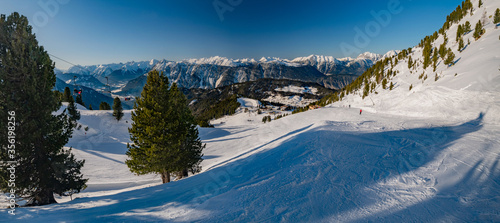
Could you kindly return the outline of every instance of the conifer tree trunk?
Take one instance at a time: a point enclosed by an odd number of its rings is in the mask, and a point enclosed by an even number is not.
[[[166,171],[164,171],[161,173],[162,183],[169,183],[170,181],[170,172]]]
[[[54,197],[54,191],[50,189],[44,189],[36,196],[35,197],[33,203],[35,205],[44,205],[53,203],[57,203]]]

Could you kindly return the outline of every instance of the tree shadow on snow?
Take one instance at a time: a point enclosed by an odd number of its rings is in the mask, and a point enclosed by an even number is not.
[[[375,185],[400,178],[404,184],[433,187],[434,179],[430,176],[408,178],[402,177],[434,160],[439,154],[465,135],[481,129],[484,114],[480,114],[478,118],[457,126],[450,126],[367,133],[338,131],[328,126],[321,126],[313,129],[305,128],[294,131],[283,143],[276,147],[213,169],[183,180],[163,185],[107,196],[91,198],[81,198],[69,203],[64,209],[51,209],[38,216],[43,220],[44,216],[57,215],[57,219],[79,219],[85,221],[96,217],[101,221],[166,221],[159,212],[169,217],[176,213],[165,213],[165,209],[189,211],[183,217],[175,221],[223,222],[230,221],[300,222],[307,221],[336,221],[332,217],[338,216],[373,205],[377,205],[381,198],[376,196]],[[436,200],[424,201],[408,208],[416,210],[430,204],[437,209],[431,212],[417,212],[423,220],[438,219],[451,211],[459,220],[461,214],[468,215],[452,208],[445,208],[439,199],[448,198],[436,198]],[[459,184],[467,185],[462,187],[483,195],[479,197],[498,196],[498,190],[478,190],[488,185],[475,184],[477,178],[472,172],[470,177]],[[98,202],[105,200],[113,200],[107,205],[84,209],[77,209],[80,203]],[[394,221],[403,220],[397,217],[406,215],[405,209],[391,214],[375,216],[379,218]],[[498,171],[494,171],[489,176],[498,186]],[[498,201],[495,206],[480,206],[487,211],[498,207]],[[28,210],[33,216],[38,210]],[[445,196],[447,191],[441,191],[440,195]],[[451,191],[457,185],[449,185]],[[125,211],[132,215],[122,215]],[[156,214],[145,214],[148,212],[156,212]],[[366,221],[371,219],[353,219]],[[461,201],[456,201],[458,207]]]

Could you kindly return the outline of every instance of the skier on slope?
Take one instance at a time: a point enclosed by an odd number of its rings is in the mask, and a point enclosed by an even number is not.
[[[360,109],[360,116],[362,113],[362,109]]]

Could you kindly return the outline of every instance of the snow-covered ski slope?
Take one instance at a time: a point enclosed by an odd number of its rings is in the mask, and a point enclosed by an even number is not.
[[[448,67],[440,57],[436,71],[434,71],[431,64],[427,69],[423,69],[422,47],[414,47],[410,55],[417,65],[408,70],[408,59],[400,60],[393,70],[400,72],[393,78],[387,83],[394,82],[394,90],[383,89],[381,83],[377,86],[376,90],[363,100],[361,96],[362,89],[354,94],[347,95],[343,101],[333,106],[356,106],[372,112],[420,117],[437,117],[464,121],[473,118],[480,111],[485,112],[485,118],[492,122],[500,123],[500,100],[498,96],[500,91],[500,24],[493,24],[493,18],[489,18],[500,5],[500,1],[491,1],[484,1],[483,7],[478,8],[478,1],[473,1],[474,9],[472,17],[469,13],[457,24],[453,24],[446,33],[448,40],[446,47],[451,49],[455,55],[455,65]],[[456,39],[458,24],[464,25],[468,20],[473,30],[463,36],[465,47],[462,52],[458,51],[458,43]],[[473,36],[475,24],[481,19],[486,11],[486,22],[484,26],[486,33],[476,41]],[[433,43],[432,47],[437,50],[444,40],[443,35],[439,35],[438,39]],[[423,74],[427,76],[426,80],[418,78]],[[390,70],[390,65],[385,67],[386,71]],[[412,90],[408,89],[412,85]]]
[[[87,159],[83,173],[89,178],[89,188],[72,201],[65,199],[60,203],[41,207],[17,208],[15,216],[8,215],[6,210],[0,211],[1,219],[7,221],[74,222],[313,222],[500,222],[500,216],[500,70],[500,32],[490,20],[485,27],[487,33],[476,42],[470,32],[463,40],[471,39],[471,43],[462,53],[458,52],[455,43],[456,24],[447,32],[450,44],[456,55],[457,64],[448,68],[441,63],[433,73],[432,66],[427,70],[428,79],[423,82],[417,78],[423,71],[421,66],[410,73],[405,62],[400,62],[396,69],[400,71],[392,80],[396,87],[391,91],[379,88],[363,100],[359,95],[351,94],[342,101],[324,108],[288,116],[265,124],[260,121],[265,114],[247,113],[242,112],[214,121],[216,128],[200,128],[200,136],[207,146],[204,152],[203,172],[185,179],[162,185],[158,176],[133,176],[124,163],[130,123],[130,110],[120,122],[112,119],[111,111],[82,111],[82,127],[90,126],[86,135],[83,130],[77,131],[67,146],[73,148],[77,157]],[[473,27],[486,8],[489,16],[500,6],[500,1],[491,0],[478,10],[477,1],[473,1],[475,9],[473,16],[468,15],[462,22],[469,20]],[[420,58],[422,49],[414,48],[413,58]],[[243,98],[246,107],[252,107],[255,103]],[[440,76],[438,80],[434,80],[434,72]],[[440,44],[441,36],[434,44]]]

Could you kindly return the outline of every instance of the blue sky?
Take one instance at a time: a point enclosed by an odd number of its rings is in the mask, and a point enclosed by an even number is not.
[[[0,5],[0,14],[9,14],[16,11],[26,16],[34,27],[39,41],[49,53],[76,64],[86,65],[157,59],[177,60],[215,56],[222,56],[230,58],[259,58],[265,56],[292,59],[296,57],[314,54],[338,57],[356,57],[358,53],[368,51],[381,54],[394,49],[401,49],[416,45],[422,38],[439,29],[447,16],[462,2],[457,0],[419,0],[341,1],[327,0],[305,1],[283,0],[145,0],[141,1],[119,0],[98,1],[94,0],[1,0]],[[372,12],[380,13],[389,12],[390,20],[383,17],[382,23],[373,16]],[[368,36],[368,40],[357,44],[356,39],[360,34],[356,32],[356,28]],[[65,69],[72,65],[54,58],[57,67]],[[353,46],[346,50],[340,46]]]

